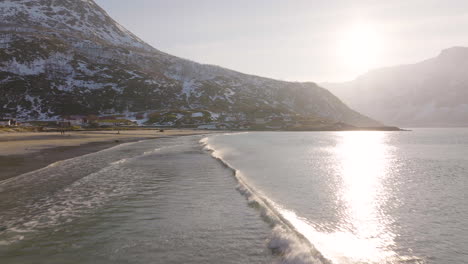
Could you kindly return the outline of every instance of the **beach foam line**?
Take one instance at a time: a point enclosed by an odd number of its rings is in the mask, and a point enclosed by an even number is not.
[[[244,175],[227,161],[223,157],[222,152],[209,144],[209,139],[222,135],[214,135],[212,136],[203,138],[200,142],[206,151],[210,152],[212,157],[219,161],[228,169],[232,171],[234,176],[239,184],[237,188],[240,193],[247,198],[249,205],[259,210],[263,219],[273,227],[273,233],[268,245],[271,250],[282,257],[285,264],[320,263],[324,264],[341,263],[375,263],[382,264],[399,263],[426,264],[425,260],[416,256],[400,256],[393,252],[379,252],[379,260],[375,261],[371,260],[365,260],[358,258],[353,258],[353,254],[347,255],[342,252],[343,247],[335,247],[345,240],[344,247],[355,245],[355,243],[363,243],[358,240],[349,238],[349,234],[343,232],[327,233],[320,232],[313,227],[315,226],[305,218],[298,216],[295,212],[282,207],[263,194],[249,183]],[[354,249],[352,247],[346,249],[348,253]]]
[[[181,145],[172,145],[165,147],[157,148],[129,158],[124,158],[110,163],[106,166],[94,172],[82,177],[70,185],[51,196],[46,198],[40,203],[34,203],[27,206],[29,211],[43,211],[32,216],[28,215],[4,222],[0,225],[4,228],[0,233],[4,237],[9,237],[9,239],[0,240],[0,245],[8,245],[22,240],[24,236],[18,236],[18,234],[28,234],[39,230],[45,228],[71,222],[85,212],[101,206],[108,201],[114,196],[119,195],[123,195],[127,187],[126,183],[116,182],[107,184],[116,177],[100,177],[114,170],[116,174],[126,175],[128,172],[122,171],[121,165],[136,159],[156,153],[162,150],[179,146]],[[104,190],[91,188],[89,186],[97,181],[103,183]],[[45,170],[47,168],[43,168],[34,172]],[[143,142],[131,142],[131,144]],[[68,160],[72,160],[79,157],[76,157]],[[87,155],[95,154],[96,152]]]
[[[181,144],[177,144],[177,145],[166,146],[164,147],[156,148],[152,150],[143,152],[143,154],[137,155],[130,158],[125,158],[111,163],[111,165],[118,165],[126,163],[136,159],[154,154],[155,154],[162,151],[180,146],[182,146]]]
[[[92,195],[88,193],[84,194],[77,187],[90,178],[101,175],[118,166],[120,164],[116,163],[105,167],[96,172],[89,174],[62,190],[49,197],[45,198],[41,203],[34,203],[27,206],[28,211],[42,211],[33,215],[22,216],[15,219],[11,219],[2,223],[4,230],[0,231],[0,235],[4,239],[0,241],[0,245],[7,246],[22,241],[26,235],[39,231],[40,229],[70,222],[85,210],[88,210],[102,204],[109,195],[102,192],[97,192]],[[62,219],[68,219],[65,221]]]
[[[68,162],[77,158],[90,156],[91,155],[98,153],[110,151],[115,149],[134,144],[140,143],[146,141],[144,140],[139,140],[139,141],[123,143],[109,148],[107,148],[94,152],[78,156],[63,160],[57,161],[39,169],[24,173],[14,177],[1,181],[0,182],[0,186],[4,185],[17,180],[45,170],[50,168],[55,167],[66,162]]]
[[[91,208],[95,205],[102,204],[101,201],[104,196],[109,196],[98,192],[95,197],[81,201],[75,202],[71,199],[57,199],[61,194],[69,195],[77,187],[95,177],[106,173],[111,170],[115,170],[124,164],[138,159],[144,157],[158,153],[162,151],[183,146],[182,144],[173,144],[169,146],[165,146],[146,151],[140,154],[110,162],[105,166],[96,171],[89,174],[85,175],[53,196],[44,200],[45,202],[40,204],[41,208],[50,208],[45,212],[50,219],[45,226],[55,225],[59,223],[58,219],[67,216],[71,217],[76,215],[74,211],[78,208]],[[112,147],[104,150],[57,162],[41,169],[24,174],[12,179],[20,182],[25,177],[51,168],[56,167],[67,162],[73,162],[75,159],[107,151],[112,151],[119,147],[130,145],[143,142],[144,141],[131,142]],[[37,227],[44,227],[44,225],[40,225],[38,221],[32,220],[32,221],[19,218],[13,222],[3,223],[6,230],[0,231],[0,234],[6,231],[13,231],[11,227],[17,225],[18,222],[24,227],[26,227],[27,232],[33,231]],[[66,207],[61,206],[53,208],[55,200],[59,200],[61,204],[66,204]],[[9,179],[9,181],[2,182],[3,185],[6,185],[13,180]],[[37,215],[37,217],[45,217],[45,215]],[[75,195],[71,198],[76,198],[80,195]],[[32,207],[36,207],[38,205],[33,203]],[[2,189],[0,184],[0,186],[0,192]],[[34,209],[40,209],[38,208],[31,208]],[[56,215],[56,217],[51,215]]]
[[[205,137],[199,141],[205,150],[211,153],[211,156],[217,160],[227,168],[232,171],[234,176],[238,183],[237,190],[247,199],[249,206],[253,207],[259,210],[262,218],[273,227],[272,236],[269,241],[268,246],[274,254],[281,256],[282,262],[284,264],[332,264],[332,262],[324,257],[306,237],[289,221],[285,218],[281,212],[281,207],[251,186],[243,175],[241,171],[237,170],[224,159],[219,151],[209,144],[209,137]]]

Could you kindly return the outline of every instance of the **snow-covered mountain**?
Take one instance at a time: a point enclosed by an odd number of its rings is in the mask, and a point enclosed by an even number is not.
[[[200,64],[164,53],[148,45],[116,22],[92,0],[1,0],[0,8],[0,114],[7,114],[26,119],[50,119],[61,115],[139,112],[167,109],[202,109],[218,112],[252,113],[257,111],[312,116],[359,126],[375,126],[379,123],[352,110],[331,93],[313,83],[299,83],[279,81],[240,73],[216,66]]]
[[[399,66],[374,70],[350,82],[334,84],[330,83],[322,85],[338,96],[346,103],[358,111],[387,124],[402,126],[468,126],[468,47],[454,47],[442,51],[437,57],[416,64]]]
[[[86,38],[96,41],[100,40],[108,42],[115,45],[144,48],[151,50],[152,48],[108,16],[105,11],[94,2],[89,0],[2,0],[0,7],[0,19],[3,31],[13,30],[17,32],[47,31],[52,32],[59,32],[62,34],[68,34],[76,36],[82,35]]]

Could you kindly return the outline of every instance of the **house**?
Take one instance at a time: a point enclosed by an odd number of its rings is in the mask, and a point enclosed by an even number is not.
[[[196,128],[201,129],[207,129],[205,130],[212,129],[217,129],[217,125],[215,124],[202,124],[204,125],[200,125]]]
[[[193,118],[202,117],[205,115],[201,112],[194,112],[196,113],[192,113],[191,116]]]
[[[33,126],[44,127],[57,127],[59,125],[59,121],[41,120],[37,120],[33,121],[27,122]]]
[[[123,115],[104,115],[106,116],[101,116],[100,115],[99,120],[113,120],[121,118],[122,117],[126,117]]]
[[[249,122],[241,122],[238,127],[239,129],[244,130],[250,129],[251,125]]]
[[[256,125],[257,124],[266,124],[267,122],[265,118],[262,118],[256,117],[254,121]]]
[[[73,116],[69,116],[63,117],[63,122],[67,122],[70,123],[71,126],[81,126],[88,123],[88,119],[87,116],[77,115],[71,115]]]
[[[116,123],[115,122],[105,121],[101,121],[103,122],[98,122],[98,125],[101,127],[109,127],[116,126]]]
[[[271,129],[280,129],[283,127],[279,125],[269,125],[267,126],[266,127],[266,128]]]
[[[72,126],[72,124],[70,122],[66,121],[58,121],[57,124],[60,128],[68,128]]]
[[[217,124],[216,127],[218,129],[223,129],[221,130],[229,129],[230,126],[229,125],[224,123],[219,123],[221,124]]]
[[[130,120],[129,119],[130,123],[126,124],[123,125],[134,126],[138,126],[139,125],[139,121],[137,120]]]
[[[225,116],[224,121],[229,122],[234,122],[238,120],[239,119],[235,116]]]
[[[0,119],[0,126],[16,126],[17,124],[16,120],[12,119]]]
[[[10,126],[11,122],[11,120],[9,119],[0,119],[0,126]]]
[[[245,121],[246,119],[246,115],[243,113],[224,113],[220,116],[219,120],[221,120],[225,122],[238,122]]]
[[[135,116],[136,120],[143,120],[145,117],[145,113],[139,113]]]
[[[281,116],[273,116],[269,118],[268,121],[280,121],[280,122],[284,121],[283,117]]]

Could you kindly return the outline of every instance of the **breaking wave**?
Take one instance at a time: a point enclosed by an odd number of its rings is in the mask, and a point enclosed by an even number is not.
[[[125,164],[145,156],[155,154],[163,150],[176,147],[181,145],[173,145],[171,146],[159,147],[128,158],[123,158],[116,161],[109,162],[106,166],[92,173],[85,175],[69,185],[49,196],[44,197],[37,201],[29,203],[23,207],[21,212],[16,212],[17,216],[4,219],[0,224],[0,245],[8,245],[22,240],[27,236],[42,229],[73,222],[77,218],[84,215],[116,198],[125,196],[132,193],[134,186],[138,184],[139,179],[139,175],[135,168],[125,168]],[[142,142],[142,141],[126,143],[96,152],[65,160],[56,162],[48,166],[38,170],[26,173],[0,183],[0,191],[12,184],[21,184],[26,185],[26,182],[30,182],[29,178],[40,172],[47,174],[50,169],[67,164],[78,164],[82,162],[83,158],[92,156],[102,152],[113,151],[118,148]]]
[[[262,218],[266,222],[272,227],[272,233],[268,243],[268,248],[276,255],[280,256],[281,264],[332,264],[332,262],[324,257],[297,228],[292,222],[284,216],[287,211],[254,188],[248,183],[242,172],[236,169],[227,162],[223,157],[220,151],[216,149],[208,143],[209,138],[205,137],[199,141],[205,150],[209,151],[212,157],[216,159],[228,169],[232,171],[234,176],[238,183],[237,189],[247,200],[249,205],[259,211]]]
[[[249,182],[247,177],[237,168],[229,163],[226,157],[232,151],[236,153],[237,149],[229,147],[226,149],[214,147],[211,140],[219,136],[219,135],[202,138],[200,141],[205,150],[210,152],[212,157],[216,159],[220,162],[228,169],[232,171],[234,176],[238,183],[238,191],[247,198],[249,205],[257,209],[265,221],[271,225],[273,231],[269,240],[268,246],[274,254],[280,256],[281,262],[286,264],[293,263],[320,263],[325,264],[330,263],[373,263],[386,264],[402,263],[425,264],[425,260],[415,256],[410,256],[398,255],[394,251],[377,248],[377,250],[371,245],[366,244],[366,241],[359,238],[348,232],[337,230],[333,232],[322,232],[317,229],[315,224],[297,214],[274,201],[268,196],[264,194]],[[360,249],[359,254],[354,254],[356,249]]]

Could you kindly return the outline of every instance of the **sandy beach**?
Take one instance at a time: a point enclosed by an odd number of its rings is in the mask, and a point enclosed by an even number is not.
[[[202,134],[210,133],[209,131],[191,130],[178,130],[174,129],[161,132],[158,130],[127,130],[118,132],[116,131],[78,131],[66,132],[65,136],[57,132],[48,132],[6,133],[0,133],[0,169],[0,181],[34,170],[44,167],[54,162],[94,152],[123,143],[140,140],[161,138],[175,136]]]

